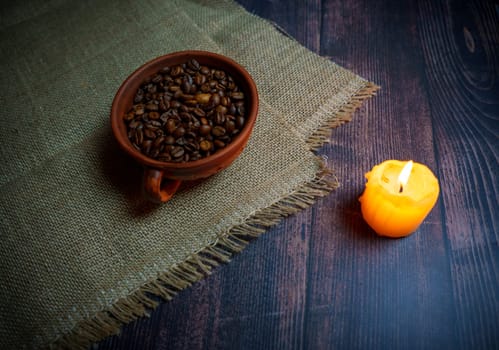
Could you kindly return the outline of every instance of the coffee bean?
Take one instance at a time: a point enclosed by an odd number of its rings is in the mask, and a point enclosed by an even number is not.
[[[172,77],[176,77],[180,76],[183,72],[183,70],[182,66],[178,65],[177,65],[173,67],[172,66],[170,73],[170,74]]]
[[[211,88],[208,82],[207,84],[206,82],[201,85],[200,89],[203,93],[207,93],[211,91]]]
[[[175,138],[173,136],[169,135],[167,136],[165,136],[164,141],[165,144],[168,145],[173,145],[175,142]]]
[[[127,135],[134,148],[151,158],[166,162],[188,162],[207,157],[228,145],[244,126],[246,122],[245,100],[244,92],[239,89],[232,76],[223,70],[200,65],[198,61],[192,59],[180,64],[163,68],[145,80],[134,95],[132,108],[122,115],[127,129]]]
[[[216,79],[221,80],[225,78],[225,76],[226,76],[224,71],[218,70],[216,71],[215,71],[214,75]]]
[[[145,110],[145,108],[143,104],[137,104],[133,107],[135,115],[139,116],[143,114],[144,114]]]
[[[148,124],[149,125],[152,127],[157,128],[161,127],[162,125],[160,121],[156,120],[150,120]]]
[[[217,94],[212,94],[209,100],[209,102],[211,105],[216,106],[220,104],[220,96]]]
[[[187,142],[189,143],[185,143],[184,148],[187,152],[191,153],[191,154],[195,152],[199,149],[199,145],[195,142]]]
[[[144,97],[144,91],[141,89],[139,89],[135,95],[134,99],[134,103],[138,103],[142,102],[142,101]]]
[[[181,85],[181,89],[185,94],[189,94],[190,90],[192,85],[186,80],[184,80]]]
[[[196,101],[201,104],[206,104],[210,101],[211,95],[211,94],[204,93],[200,93],[195,96]]]
[[[178,158],[183,156],[185,152],[183,147],[179,146],[178,146],[174,148],[170,153],[173,158]]]
[[[199,144],[200,149],[205,152],[211,150],[213,145],[210,141],[206,140],[202,140]]]
[[[169,118],[166,124],[166,129],[168,133],[173,134],[174,132],[177,128],[179,124],[179,121],[175,119],[171,118],[170,120]]]
[[[182,137],[185,133],[186,131],[184,127],[180,126],[181,127],[176,128],[173,133],[173,136],[177,138],[178,138]]]
[[[225,135],[226,131],[226,129],[224,127],[220,126],[215,126],[212,130],[212,135],[216,137],[219,137]]]
[[[139,120],[136,119],[132,121],[128,126],[130,129],[134,129],[138,127],[138,126],[142,124]]]
[[[200,73],[204,75],[209,75],[210,73],[210,69],[206,66],[201,66],[200,69]]]
[[[194,108],[193,111],[194,114],[199,117],[204,117],[206,115],[205,111],[204,111],[200,108],[196,107],[198,108]]]
[[[142,144],[143,140],[143,133],[142,129],[136,129],[135,136],[135,144],[140,145]]]
[[[165,152],[158,154],[157,159],[160,161],[166,162],[170,162],[172,159],[170,154]]]
[[[192,59],[188,61],[187,66],[194,71],[198,71],[200,69],[200,65],[198,61],[194,59]]]
[[[224,123],[225,121],[225,115],[219,112],[216,112],[213,118],[213,123],[217,125],[220,125]]]
[[[227,120],[225,123],[225,127],[226,131],[228,134],[232,134],[235,130],[236,129],[235,122],[231,120]]]
[[[149,118],[150,119],[155,120],[159,119],[160,115],[158,112],[151,112],[148,114]]]
[[[211,126],[203,124],[199,128],[199,134],[203,136],[210,134],[212,128],[211,127]]]
[[[146,128],[143,133],[146,138],[152,139],[156,138],[156,134],[153,130],[149,129]]]
[[[240,129],[244,126],[245,122],[245,118],[243,116],[239,115],[235,118],[235,122],[236,128]]]
[[[198,73],[196,73],[196,74],[193,81],[197,86],[199,86],[203,85],[206,81],[206,76],[202,74]]]
[[[244,94],[241,92],[232,92],[231,94],[231,98],[235,100],[243,100],[244,98]]]
[[[144,142],[143,140],[141,147],[142,145],[142,151],[143,149],[144,153],[148,154],[150,151],[152,145],[152,141],[150,140],[145,140]]]
[[[160,148],[160,146],[164,143],[166,138],[165,136],[160,136],[162,137],[159,137],[154,140],[154,144],[153,144],[155,148]]]
[[[223,141],[219,140],[215,140],[214,142],[214,146],[217,148],[224,148],[226,145]]]

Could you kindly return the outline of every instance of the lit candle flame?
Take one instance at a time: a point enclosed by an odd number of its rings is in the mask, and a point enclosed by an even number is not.
[[[413,166],[413,162],[411,159],[410,161],[406,163],[406,164],[403,168],[398,178],[399,184],[399,193],[402,193],[403,191],[403,187],[406,186]]]

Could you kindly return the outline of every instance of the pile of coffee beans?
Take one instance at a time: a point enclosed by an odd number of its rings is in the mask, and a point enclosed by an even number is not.
[[[201,65],[194,58],[182,64],[165,67],[149,78],[140,86],[135,95],[132,108],[124,116],[129,139],[135,148],[148,157],[165,162],[185,162],[197,160],[206,157],[227,146],[243,127],[246,120],[244,94],[236,84],[233,78],[225,71]]]

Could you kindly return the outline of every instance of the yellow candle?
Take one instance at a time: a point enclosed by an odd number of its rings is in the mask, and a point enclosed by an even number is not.
[[[437,179],[429,168],[422,164],[395,160],[388,160],[376,166],[369,172],[365,174],[367,181],[365,190],[360,198],[362,215],[366,221],[378,235],[392,237],[404,237],[414,232],[433,208],[439,195],[439,185]]]

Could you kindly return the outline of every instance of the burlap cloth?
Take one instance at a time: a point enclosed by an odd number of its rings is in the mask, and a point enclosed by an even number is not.
[[[349,120],[354,110],[376,90],[376,86],[327,60],[312,53],[275,29],[271,24],[249,13],[232,1],[118,1],[33,1],[21,5],[1,5],[1,54],[0,233],[1,274],[0,305],[0,348],[84,347],[117,331],[122,324],[142,315],[157,304],[154,294],[169,299],[242,249],[251,237],[255,237],[283,217],[313,203],[314,199],[330,192],[337,185],[312,150],[320,146],[330,134],[330,128]],[[228,169],[207,180],[185,185],[172,201],[163,205],[150,205],[139,196],[141,169],[119,150],[111,134],[109,122],[110,104],[120,84],[134,69],[154,57],[183,49],[202,49],[227,55],[245,66],[257,83],[261,100],[259,117],[250,142],[240,158]]]

